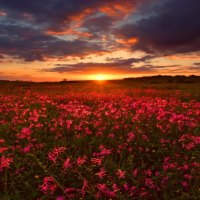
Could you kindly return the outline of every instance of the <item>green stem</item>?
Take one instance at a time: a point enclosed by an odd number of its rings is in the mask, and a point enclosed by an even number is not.
[[[57,185],[69,199],[71,199],[65,191],[61,184],[57,181],[55,177],[47,170],[45,166],[44,167],[40,161],[39,161],[37,157],[36,157],[32,154],[26,154],[34,158],[38,165],[42,168],[44,172],[54,178],[54,180]]]

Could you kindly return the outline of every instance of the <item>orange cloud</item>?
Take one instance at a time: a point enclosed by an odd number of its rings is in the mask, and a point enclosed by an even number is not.
[[[91,33],[87,32],[83,32],[72,29],[68,29],[63,31],[58,31],[48,30],[46,33],[49,35],[75,35],[81,38],[81,37],[88,38],[92,37],[93,35]]]
[[[0,11],[0,16],[7,16],[7,13],[3,11]]]
[[[123,15],[127,15],[128,14],[132,11],[133,11],[134,7],[134,4],[127,0],[125,1],[121,1],[120,3],[118,2],[112,3],[114,2],[109,3],[109,1],[107,4],[100,7],[99,10],[109,16],[119,16],[123,14]]]
[[[126,39],[117,39],[116,42],[123,45],[125,48],[129,47],[137,43],[138,43],[139,39],[135,37],[133,37],[129,39],[124,40]]]
[[[93,12],[95,11],[91,8],[88,8],[84,10],[80,13],[69,17],[71,19],[69,20],[76,21],[81,21],[82,20]]]
[[[134,44],[138,42],[138,38],[134,37],[129,39],[126,41],[130,44]]]

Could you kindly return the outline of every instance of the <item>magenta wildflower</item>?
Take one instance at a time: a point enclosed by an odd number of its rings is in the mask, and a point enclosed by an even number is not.
[[[187,186],[188,188],[188,183],[186,181],[182,181],[184,182],[181,182],[182,186],[186,188]]]
[[[97,187],[99,191],[104,192],[108,191],[107,190],[107,188],[106,184],[97,184],[96,187]]]
[[[92,158],[91,160],[92,164],[99,165],[103,164],[102,163],[102,158]]]
[[[41,191],[45,194],[53,194],[55,191],[57,187],[57,186],[53,177],[45,177],[43,180],[43,184],[41,185],[40,186]]]
[[[0,156],[0,171],[1,171],[5,168],[9,168],[10,164],[13,162],[13,158],[9,158],[9,157],[2,156],[1,158]]]
[[[63,166],[64,170],[65,170],[71,167],[72,165],[71,160],[70,162],[70,158],[68,158],[64,161]]]
[[[120,179],[124,179],[125,177],[125,173],[127,172],[120,170],[122,169],[118,169],[116,173]]]
[[[132,132],[130,132],[129,134],[128,132],[128,137],[127,142],[130,142],[134,140],[135,136],[136,135]]]
[[[64,152],[66,149],[66,147],[57,147],[53,149],[53,151],[48,153],[48,156],[49,160],[50,160],[54,163],[56,163],[56,161],[60,154]]]
[[[98,176],[98,177],[102,179],[106,174],[106,172],[104,168],[101,168],[99,172],[95,174]]]
[[[78,157],[77,160],[77,165],[80,166],[81,166],[86,163],[86,156],[82,156],[84,157]]]

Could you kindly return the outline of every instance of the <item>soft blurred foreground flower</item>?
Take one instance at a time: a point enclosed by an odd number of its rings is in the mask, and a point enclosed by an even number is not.
[[[125,178],[125,173],[127,172],[120,170],[122,169],[118,169],[116,173],[118,176],[118,178],[122,179]]]
[[[0,171],[3,171],[4,168],[9,168],[10,164],[13,162],[13,158],[8,158],[4,156],[3,155],[0,159]]]

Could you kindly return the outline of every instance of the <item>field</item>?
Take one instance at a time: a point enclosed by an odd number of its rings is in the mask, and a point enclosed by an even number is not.
[[[0,200],[47,200],[88,199],[151,200],[171,200],[175,199],[186,200],[198,200],[200,196],[200,102],[200,83],[151,83],[140,83],[110,81],[106,82],[48,83],[1,82],[0,88]]]

